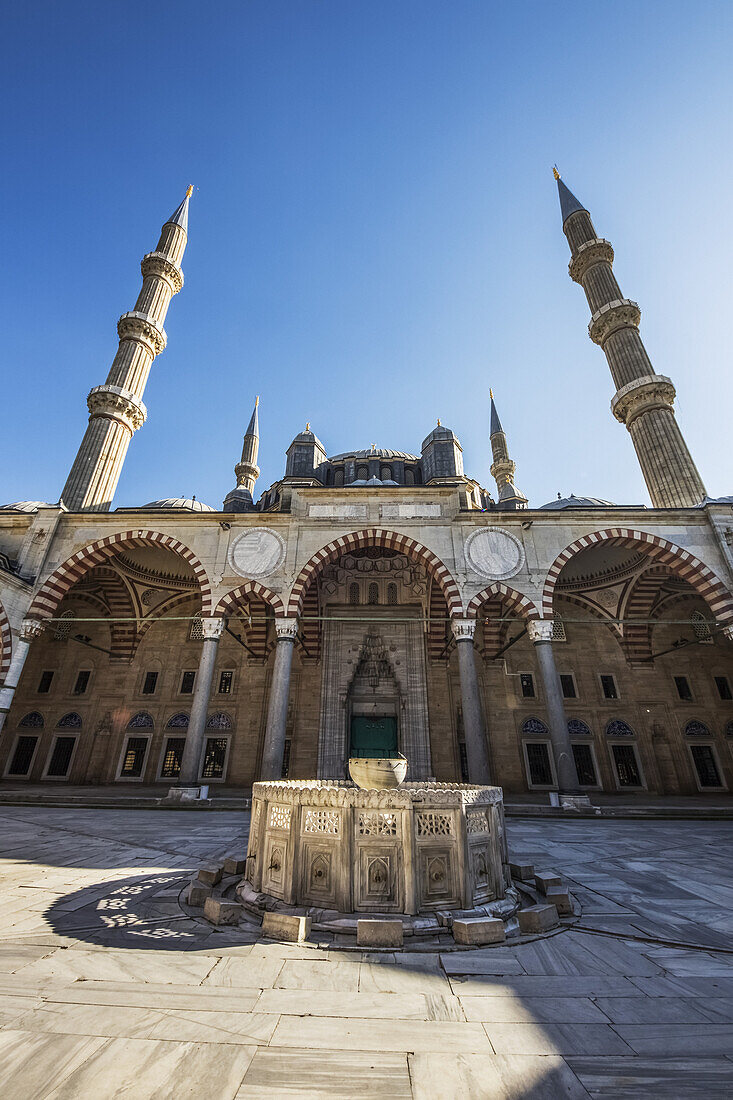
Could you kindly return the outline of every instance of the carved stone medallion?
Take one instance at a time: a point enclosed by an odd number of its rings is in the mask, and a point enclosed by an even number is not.
[[[229,551],[229,562],[233,571],[241,576],[251,578],[265,577],[275,572],[283,562],[285,555],[285,544],[283,539],[273,531],[267,528],[260,527],[245,531],[232,544]]]
[[[466,538],[465,551],[468,563],[475,572],[488,579],[501,580],[514,576],[522,568],[525,558],[523,546],[516,537],[503,529],[491,528],[483,528],[474,532]]]

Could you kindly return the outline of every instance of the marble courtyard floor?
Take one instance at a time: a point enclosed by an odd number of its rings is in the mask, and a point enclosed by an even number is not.
[[[733,822],[512,819],[507,825],[512,853],[565,876],[583,911],[574,926],[533,942],[474,951],[381,955],[274,944],[228,929],[216,930],[183,914],[177,897],[198,863],[245,847],[248,817],[239,813],[21,807],[1,806],[0,815],[0,1093],[5,1100],[57,1097],[339,1098],[404,1098],[713,1097],[733,1095]]]

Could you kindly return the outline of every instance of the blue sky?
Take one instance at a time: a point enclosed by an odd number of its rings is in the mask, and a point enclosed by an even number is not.
[[[282,474],[287,444],[308,420],[331,453],[377,444],[416,452],[439,416],[461,439],[467,472],[489,487],[488,388],[493,386],[522,489],[536,506],[570,491],[629,503],[649,502],[630,439],[609,411],[613,388],[604,356],[587,338],[588,309],[582,290],[570,281],[551,164],[557,160],[566,182],[591,211],[599,233],[613,241],[621,290],[642,306],[642,334],[657,372],[673,377],[679,421],[711,495],[733,492],[729,436],[733,389],[730,350],[733,6],[729,3],[501,4],[463,0],[270,0],[259,2],[81,4],[67,1],[11,5],[4,14],[0,59],[5,161],[0,219],[4,460],[0,469],[0,500],[57,499],[86,426],[86,393],[105,379],[116,348],[116,317],[133,306],[140,285],[139,264],[190,181],[194,184],[184,286],[167,314],[168,348],[154,363],[145,396],[150,418],[130,446],[114,506],[130,506],[168,495],[192,494],[217,507],[230,487],[255,393],[261,394],[260,491]]]

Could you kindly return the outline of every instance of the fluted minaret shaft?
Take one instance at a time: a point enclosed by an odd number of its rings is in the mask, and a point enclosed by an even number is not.
[[[570,277],[584,288],[591,312],[589,336],[604,350],[617,391],[611,404],[614,416],[628,427],[653,505],[657,507],[689,507],[700,503],[706,497],[706,491],[676,420],[673,407],[675,389],[669,377],[656,374],[639,333],[640,309],[637,302],[624,298],[612,269],[614,254],[611,244],[597,235],[589,214],[556,174],[563,219],[563,229],[571,250]]]
[[[496,481],[498,493],[497,500],[499,509],[508,510],[526,508],[528,502],[526,497],[516,487],[514,483],[516,464],[510,457],[506,435],[501,424],[494,401],[493,391],[490,391],[491,408],[490,438],[493,460],[490,470],[492,476]]]
[[[241,460],[235,467],[235,473],[237,481],[236,487],[226,496],[223,507],[225,511],[243,511],[250,510],[254,507],[253,494],[256,482],[260,474],[260,470],[257,464],[259,445],[259,432],[258,415],[259,395],[256,400],[250,421],[244,436]]]
[[[62,501],[70,511],[108,511],[111,505],[132,435],[145,421],[147,414],[142,398],[153,360],[165,347],[167,339],[163,325],[172,296],[184,285],[181,263],[187,241],[189,189],[183,201],[162,229],[156,250],[145,255],[140,263],[144,282],[133,310],[122,315],[118,323],[119,345],[105,384],[92,389],[87,400],[90,416],[87,428],[61,497]]]

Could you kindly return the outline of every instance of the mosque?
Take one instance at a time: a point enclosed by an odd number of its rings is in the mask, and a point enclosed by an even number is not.
[[[172,297],[182,289],[191,190],[164,226],[156,248],[142,259],[142,288],[133,309],[119,317],[119,347],[106,382],[88,393],[89,423],[58,502],[22,501],[0,507],[0,769],[5,784],[141,785],[159,790],[246,789],[259,777],[344,778],[349,755],[405,753],[409,778],[498,783],[509,793],[554,792],[572,801],[598,793],[691,794],[725,792],[733,786],[733,497],[709,499],[674,414],[674,383],[654,370],[639,333],[640,306],[624,296],[613,273],[614,248],[595,231],[590,214],[557,176],[563,229],[570,248],[569,276],[584,290],[590,310],[589,336],[605,353],[615,388],[610,410],[631,437],[653,506],[647,507],[574,496],[534,507],[517,486],[509,444],[492,396],[490,414],[493,494],[465,471],[458,436],[438,421],[414,453],[374,447],[330,455],[309,424],[287,447],[284,475],[266,490],[257,492],[259,431],[257,402],[246,430],[235,485],[218,508],[194,499],[160,499],[132,508],[112,507],[129,442],[147,418],[143,395],[153,361],[166,345],[165,319]]]

